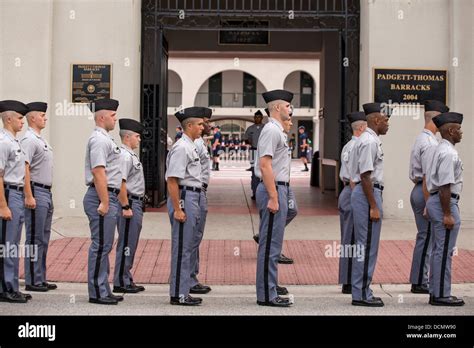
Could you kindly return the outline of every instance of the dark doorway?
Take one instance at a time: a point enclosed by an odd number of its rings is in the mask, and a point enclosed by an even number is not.
[[[321,155],[328,159],[339,159],[341,147],[351,137],[342,123],[346,114],[357,109],[359,105],[359,65],[360,5],[359,0],[321,0],[287,1],[260,0],[246,1],[226,1],[142,0],[142,119],[147,129],[147,136],[141,147],[145,170],[147,191],[153,198],[151,204],[156,207],[164,202],[166,195],[164,174],[165,170],[166,134],[166,72],[168,47],[164,36],[170,41],[170,51],[182,53],[203,51],[224,54],[233,59],[233,52],[296,55],[300,52],[307,54],[317,54],[321,71],[319,85],[321,117],[319,138]],[[301,100],[311,108],[312,101],[305,100],[311,82],[302,75]],[[251,92],[245,99],[244,104],[253,104],[253,97]],[[227,39],[219,41],[219,33],[228,32]],[[212,100],[208,103],[221,105],[223,100]],[[322,175],[335,175],[325,168]],[[292,19],[287,16],[291,11]]]

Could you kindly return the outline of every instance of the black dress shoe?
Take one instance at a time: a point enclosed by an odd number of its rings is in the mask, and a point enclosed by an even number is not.
[[[277,295],[287,295],[288,293],[288,291],[286,287],[282,287],[277,285],[276,287]]]
[[[18,292],[5,292],[0,294],[0,302],[19,303],[25,303],[29,300],[27,298],[20,293]]]
[[[352,285],[350,284],[343,284],[342,289],[342,293],[345,294],[351,294],[352,289]]]
[[[256,243],[259,244],[259,234],[255,234],[257,235],[253,235],[253,238]]]
[[[429,302],[431,305],[438,306],[462,306],[466,303],[463,300],[458,298],[454,296],[451,296],[447,297],[431,297]]]
[[[174,305],[191,306],[199,305],[202,303],[202,299],[198,298],[194,298],[188,295],[188,296],[183,298],[177,297],[171,297],[170,300],[170,304]]]
[[[256,200],[256,198],[253,194],[251,197],[251,200]]]
[[[57,289],[57,285],[53,283],[44,282],[43,285],[45,285],[48,289],[49,290],[53,290]]]
[[[113,299],[119,302],[120,302],[124,300],[124,297],[122,296],[115,295],[111,294],[110,293],[108,297]]]
[[[133,282],[132,281],[131,285],[136,288],[140,291],[145,291],[145,287],[140,285],[138,285]]]
[[[195,294],[205,294],[211,291],[212,289],[208,286],[198,283],[190,289],[190,293]]]
[[[428,285],[425,284],[419,285],[412,284],[411,288],[411,292],[413,293],[424,294],[429,294],[429,289]]]
[[[278,263],[281,264],[292,264],[294,263],[293,259],[287,257],[283,254],[280,254],[280,256],[278,260]]]
[[[117,305],[118,303],[119,302],[115,299],[110,297],[105,297],[103,298],[97,298],[99,299],[93,298],[89,298],[89,302],[91,303],[107,305]]]
[[[123,287],[119,286],[114,286],[113,288],[113,292],[116,293],[137,293],[141,291],[138,288],[131,285],[128,285]]]
[[[42,284],[43,285],[27,285],[25,286],[25,290],[29,291],[38,292],[44,292],[48,291],[48,287]]]
[[[263,306],[283,307],[288,307],[292,305],[292,303],[287,298],[283,298],[278,296],[272,300],[267,302],[265,301],[257,301],[257,304]]]
[[[18,291],[19,294],[24,297],[28,300],[31,300],[32,299],[32,295],[28,293],[25,293]]]
[[[252,171],[252,167],[248,168],[247,167],[246,171]]]
[[[383,301],[379,298],[373,297],[375,298],[373,298],[366,300],[352,300],[352,305],[359,306],[378,307],[383,307],[384,305]]]

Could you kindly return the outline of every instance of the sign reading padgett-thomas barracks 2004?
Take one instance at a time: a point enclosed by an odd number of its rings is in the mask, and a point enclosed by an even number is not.
[[[447,89],[447,70],[426,70],[404,69],[386,69],[374,68],[374,102],[397,103],[417,103],[421,104],[426,100],[434,99],[446,103]]]

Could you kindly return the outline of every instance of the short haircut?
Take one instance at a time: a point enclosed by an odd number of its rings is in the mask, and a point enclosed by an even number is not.
[[[438,111],[427,111],[426,113],[425,111],[424,117],[425,123],[432,121],[432,118],[440,114],[440,112]]]
[[[359,130],[360,128],[367,124],[367,122],[363,120],[357,120],[359,121],[352,122],[351,125],[352,130],[355,131]]]
[[[134,135],[135,132],[134,132],[130,130],[121,130],[120,129],[119,134],[122,140],[126,135],[130,135],[130,136]]]

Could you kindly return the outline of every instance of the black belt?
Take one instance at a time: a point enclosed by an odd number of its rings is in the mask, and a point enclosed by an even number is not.
[[[183,186],[179,185],[179,189],[182,189],[195,192],[201,192],[201,188],[188,186]]]
[[[376,184],[373,185],[374,188],[377,188],[381,190],[382,192],[384,190],[384,186],[376,183]]]
[[[372,185],[374,186],[372,187],[380,189],[382,191],[384,190],[384,186],[376,183]],[[357,185],[361,183],[362,182],[356,182],[353,184]]]
[[[208,188],[208,184],[204,183],[203,182],[202,186],[205,190],[206,189]]]
[[[15,185],[5,184],[4,183],[4,188],[7,189],[11,189],[19,191],[24,191],[24,187]]]
[[[128,199],[137,200],[143,202],[145,198],[144,196],[128,195]]]
[[[255,147],[250,147],[250,150],[257,150],[257,148]]]
[[[451,193],[450,197],[451,195],[451,199],[452,198],[459,200],[460,199],[460,195],[458,194]],[[439,192],[440,191],[436,191],[434,192],[430,192],[430,196],[431,194],[432,196],[438,194]]]
[[[120,189],[113,188],[111,187],[107,187],[107,190],[110,192],[114,193],[118,195],[120,193]],[[90,187],[95,188],[95,184],[93,183],[89,185]]]
[[[275,184],[277,185],[289,187],[290,185],[290,183],[288,182],[280,181],[276,181]],[[261,183],[263,183],[263,180],[260,180]]]
[[[34,182],[32,182],[30,183],[34,186],[43,188],[50,191],[52,187],[53,186],[47,185],[46,185]]]
[[[350,185],[350,181],[348,181],[344,180],[343,182],[344,186]]]

